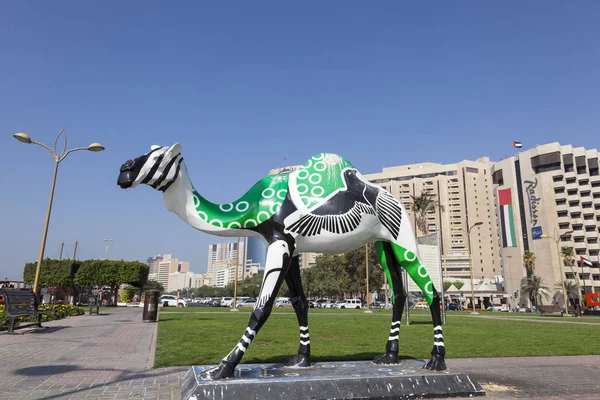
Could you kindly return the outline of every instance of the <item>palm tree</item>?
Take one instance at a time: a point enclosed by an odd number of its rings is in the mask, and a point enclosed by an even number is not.
[[[579,283],[568,280],[564,280],[566,281],[554,284],[556,289],[561,291],[562,295],[563,283],[568,298],[575,307],[575,299],[577,299],[580,292],[580,287]]]
[[[581,283],[580,283],[578,275],[574,271],[573,267],[575,263],[574,256],[574,252],[573,247],[563,246],[560,250],[560,254],[563,259],[565,265],[569,266],[573,275],[577,281],[577,287],[581,287]],[[581,303],[581,293],[579,288],[578,289],[577,296]]]
[[[418,196],[411,195],[412,201],[409,205],[409,209],[414,213],[416,228],[426,234],[429,232],[427,221],[427,215],[438,210],[443,212],[445,209],[435,198],[435,194],[428,191],[424,191]]]
[[[527,272],[527,276],[530,277],[534,275],[535,265],[535,258],[536,260],[535,254],[529,251],[525,251],[523,257],[523,261],[524,261]]]
[[[542,305],[542,297],[549,299],[550,297],[548,293],[549,289],[543,284],[543,279],[539,277],[533,276],[527,278],[526,282],[522,285],[520,290],[522,294],[528,296],[533,305]]]

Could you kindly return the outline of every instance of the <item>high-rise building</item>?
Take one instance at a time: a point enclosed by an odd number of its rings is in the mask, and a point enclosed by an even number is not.
[[[183,289],[196,287],[196,274],[192,272],[186,271],[188,272],[174,272],[169,274],[167,291],[170,292]]]
[[[245,257],[244,255],[245,264],[258,264],[258,269],[264,268],[266,259],[266,254],[267,248],[265,242],[261,239],[257,237],[248,237],[244,239],[244,247],[246,250]]]
[[[472,256],[474,278],[483,278],[500,275],[501,271],[497,240],[497,222],[494,212],[494,198],[491,171],[493,164],[486,156],[473,161],[466,160],[453,164],[423,163],[384,168],[381,173],[365,174],[366,178],[387,190],[403,203],[408,212],[416,236],[422,236],[440,229],[442,249],[442,262],[444,277],[466,278],[470,277],[469,256]],[[415,216],[411,209],[412,198],[417,197],[425,192],[431,193],[441,207],[437,211],[431,210],[427,215],[427,232],[420,231],[415,223]],[[470,230],[470,238],[467,232],[477,222],[482,224]]]
[[[498,242],[501,249],[507,293],[511,294],[519,289],[526,274],[523,258],[525,250],[535,254],[535,275],[542,278],[545,286],[551,289],[553,300],[562,304],[562,293],[554,286],[565,279],[580,283],[582,291],[589,293],[600,288],[600,271],[598,267],[600,224],[600,179],[597,150],[556,143],[549,143],[521,152],[516,156],[507,158],[495,163],[493,170],[494,195],[497,200],[496,213],[499,219]],[[567,265],[559,254],[562,247],[572,247],[575,265]],[[592,262],[593,267],[581,262],[582,257]],[[528,301],[519,296],[519,304]]]
[[[176,258],[172,258],[172,254],[167,254],[161,255],[159,254],[152,257],[148,258],[149,272],[148,280],[155,280],[162,284],[165,289],[167,289],[169,285],[169,274],[176,272],[184,273],[190,271],[190,263],[186,261],[181,261]]]
[[[162,255],[158,254],[148,258],[147,263],[149,267],[149,274],[156,274],[158,271],[158,263],[163,259]]]

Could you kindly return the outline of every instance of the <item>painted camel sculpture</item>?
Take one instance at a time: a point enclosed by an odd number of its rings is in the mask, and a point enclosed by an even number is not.
[[[294,172],[265,176],[235,202],[218,205],[207,200],[196,191],[191,182],[181,154],[181,147],[178,143],[170,147],[152,146],[150,152],[126,162],[121,166],[117,184],[122,188],[132,188],[144,183],[162,192],[165,206],[194,228],[210,234],[227,237],[250,236],[261,237],[267,244],[266,266],[260,293],[252,312],[246,329],[238,343],[217,367],[205,372],[203,379],[219,379],[230,378],[250,344],[269,317],[276,296],[283,282],[287,283],[300,328],[300,343],[297,355],[284,362],[287,367],[310,367],[310,344],[308,324],[308,303],[302,287],[298,256],[301,252],[345,253],[374,240],[378,258],[391,288],[393,304],[393,316],[385,353],[375,358],[374,362],[380,364],[398,364],[400,322],[406,298],[400,268],[404,268],[420,288],[429,304],[434,328],[434,344],[431,357],[423,367],[430,370],[446,370],[440,311],[440,297],[419,257],[419,253],[408,216],[402,204],[388,192],[365,179],[350,162],[335,154],[323,153],[316,155]]]

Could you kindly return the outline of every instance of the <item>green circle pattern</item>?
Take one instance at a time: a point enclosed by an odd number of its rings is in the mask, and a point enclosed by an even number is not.
[[[213,203],[204,198],[194,188],[193,195],[194,206],[199,218],[215,227],[233,229],[251,228],[270,218],[280,208],[288,193],[289,172],[281,174],[265,176],[241,197],[232,203],[220,204]],[[338,155],[330,153],[319,153],[311,158],[297,171],[296,188],[304,204],[310,209],[320,205],[325,198],[344,186],[342,178],[342,171],[346,168],[354,168],[352,164]]]
[[[332,153],[319,153],[310,159],[298,170],[296,178],[296,186],[298,191],[305,206],[310,210],[321,204],[329,196],[339,189],[344,187],[344,183],[342,177],[342,171],[347,168],[355,168],[352,164],[340,156]]]
[[[216,227],[233,229],[248,228],[256,226],[272,216],[281,206],[287,195],[289,174],[281,174],[279,175],[270,175],[265,177],[259,181],[239,199],[231,203],[221,204],[216,204],[209,201],[203,197],[194,189],[193,196],[194,206],[199,217],[204,221]]]

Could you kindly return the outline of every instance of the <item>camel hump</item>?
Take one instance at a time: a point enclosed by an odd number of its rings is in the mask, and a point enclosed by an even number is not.
[[[332,153],[319,153],[311,157],[308,161],[293,172],[290,176],[289,188],[292,199],[298,208],[302,211],[306,212],[317,207],[338,191],[345,188],[345,183],[343,177],[343,173],[346,168],[355,168],[350,162],[339,155]]]
[[[331,166],[338,167],[342,169],[347,168],[354,168],[351,162],[339,155],[338,154],[325,152],[326,153],[319,153],[312,156],[302,167],[309,168],[313,167],[314,169],[314,164],[318,164],[317,169],[322,169],[324,165],[328,167]]]

